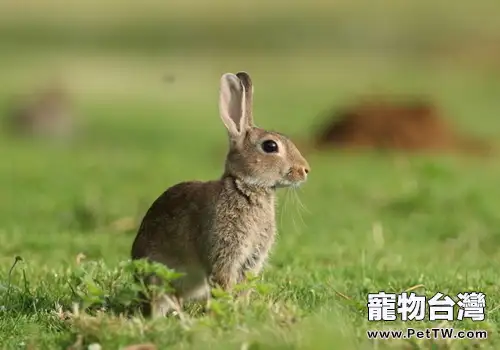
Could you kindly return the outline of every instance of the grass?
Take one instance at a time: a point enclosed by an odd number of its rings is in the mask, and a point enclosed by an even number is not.
[[[428,2],[421,2],[422,21],[444,29],[436,39],[421,39],[416,29],[405,32],[402,51],[388,49],[391,36],[372,37],[376,18],[366,24],[369,12],[343,3],[339,8],[290,6],[288,11],[258,1],[235,29],[258,44],[241,52],[238,43],[226,44],[207,34],[205,43],[197,42],[200,30],[174,20],[169,25],[180,31],[168,37],[149,35],[162,26],[158,7],[142,8],[136,15],[143,23],[155,19],[144,31],[135,32],[134,12],[126,7],[117,12],[129,21],[119,27],[113,1],[103,6],[94,31],[79,30],[93,11],[87,1],[80,11],[70,7],[51,16],[52,7],[31,9],[38,20],[24,19],[14,7],[5,11],[0,34],[7,49],[2,53],[0,107],[5,111],[12,95],[40,84],[54,74],[62,75],[73,93],[81,133],[68,145],[12,139],[2,134],[0,145],[0,345],[7,349],[85,348],[97,342],[104,349],[116,349],[139,343],[154,343],[160,349],[344,349],[395,348],[424,349],[499,348],[500,309],[498,267],[500,263],[499,164],[496,158],[479,159],[445,156],[325,153],[307,154],[312,170],[309,182],[297,193],[281,192],[278,216],[279,238],[268,265],[260,279],[252,282],[257,290],[250,301],[237,300],[220,293],[209,316],[188,308],[184,322],[171,318],[154,321],[120,316],[132,299],[134,290],[127,262],[138,223],[153,200],[166,188],[182,180],[217,178],[221,173],[226,144],[224,129],[217,114],[217,83],[222,72],[244,69],[252,73],[256,86],[255,107],[256,121],[263,127],[280,130],[298,141],[308,138],[322,119],[319,113],[359,95],[375,91],[429,94],[440,105],[460,129],[488,138],[497,138],[500,88],[498,65],[485,56],[436,54],[420,41],[441,43],[448,36],[454,44],[467,34],[485,32],[490,39],[498,33],[490,20],[477,27],[461,6],[438,23],[436,13],[447,14],[445,5],[433,12]],[[398,293],[409,289],[429,297],[438,292],[453,295],[465,291],[481,291],[488,296],[485,322],[367,322],[367,293],[382,291]],[[421,329],[439,327],[489,330],[489,340],[430,341],[425,339],[368,341],[365,330],[378,328],[397,329],[411,326]],[[327,38],[317,38],[329,30],[351,44],[348,27],[359,28],[357,45],[324,48]],[[395,6],[390,33],[405,27],[414,12]],[[192,16],[216,24],[222,2],[213,9],[201,6]],[[304,19],[297,42],[290,41],[287,32],[303,9]],[[65,12],[76,22],[73,40],[59,33],[59,26],[74,27],[60,19]],[[266,9],[270,25],[266,31],[250,18]],[[351,13],[336,27],[325,19],[328,13]],[[274,26],[284,25],[266,41],[258,39]],[[189,20],[187,8],[178,7],[174,17]],[[303,31],[322,12],[322,26]],[[474,11],[492,15],[485,4]],[[166,74],[176,78],[171,84],[161,80]],[[112,34],[98,39],[92,35],[101,31]],[[48,28],[36,41],[36,28]],[[95,311],[99,303],[108,306],[106,311]],[[113,21],[105,27],[106,12]]]

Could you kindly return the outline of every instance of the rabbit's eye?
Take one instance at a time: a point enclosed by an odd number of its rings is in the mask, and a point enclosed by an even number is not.
[[[262,143],[262,148],[264,152],[269,153],[273,153],[278,152],[278,146],[276,142],[272,140],[267,140]]]

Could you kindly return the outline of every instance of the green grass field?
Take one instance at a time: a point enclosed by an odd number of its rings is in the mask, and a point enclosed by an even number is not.
[[[407,7],[396,3],[371,9],[371,3],[341,1],[336,5],[256,1],[247,5],[221,1],[210,3],[191,1],[175,6],[150,1],[141,6],[111,1],[91,1],[62,8],[55,3],[30,4],[29,11],[17,5],[0,5],[0,106],[3,115],[13,94],[39,86],[55,75],[63,77],[74,97],[80,132],[69,145],[0,137],[0,345],[6,349],[85,349],[96,342],[104,349],[119,349],[136,343],[153,343],[160,349],[424,349],[499,348],[497,335],[500,324],[499,266],[500,262],[500,161],[494,157],[478,159],[460,157],[365,153],[347,154],[339,152],[306,154],[312,169],[309,180],[298,192],[281,192],[278,214],[279,237],[268,266],[259,280],[253,282],[258,290],[248,302],[221,295],[207,316],[188,308],[184,322],[172,317],[154,321],[120,316],[131,300],[132,287],[126,263],[139,222],[152,201],[169,186],[184,180],[217,178],[221,173],[227,141],[217,108],[219,78],[224,72],[249,71],[255,82],[255,118],[259,126],[280,131],[299,141],[309,138],[321,121],[321,113],[367,92],[423,93],[432,97],[460,130],[495,140],[500,126],[500,50],[492,44],[499,38],[498,6],[493,1],[467,5],[446,1],[434,6],[429,0]],[[452,295],[467,291],[483,292],[487,295],[486,321],[368,322],[367,294],[380,291],[399,293],[407,290],[430,297],[439,292]],[[489,340],[368,340],[366,329],[400,329],[446,327],[489,330]],[[110,306],[106,311],[84,310],[90,303]],[[165,82],[164,76],[175,76],[174,82]],[[80,254],[86,255],[81,264],[76,261]],[[22,258],[11,271],[17,255]]]

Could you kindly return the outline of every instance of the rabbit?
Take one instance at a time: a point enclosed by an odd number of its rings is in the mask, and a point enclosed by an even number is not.
[[[27,97],[19,101],[12,110],[9,116],[8,125],[11,131],[19,135],[24,135],[40,137],[56,137],[61,139],[70,138],[73,126],[71,119],[71,103],[68,95],[63,87],[54,85],[34,94],[31,98]]]
[[[154,317],[166,316],[168,312],[181,309],[184,301],[202,300],[210,302],[211,288],[216,286],[230,293],[234,285],[243,281],[248,272],[257,275],[261,272],[275,241],[276,231],[275,209],[277,188],[293,186],[297,187],[306,182],[311,167],[292,141],[281,133],[265,130],[254,125],[252,107],[254,90],[252,80],[247,72],[223,74],[220,81],[219,112],[229,138],[229,147],[222,176],[218,180],[181,182],[169,188],[155,200],[143,218],[131,250],[132,260],[143,259],[160,263],[184,275],[170,283],[174,291],[169,295],[160,295],[142,306],[143,312]],[[144,282],[146,286],[161,283],[156,276],[136,276],[136,280]]]

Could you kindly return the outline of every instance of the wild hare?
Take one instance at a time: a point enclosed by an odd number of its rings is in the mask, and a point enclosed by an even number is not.
[[[171,283],[175,292],[170,295],[160,295],[141,305],[145,315],[164,316],[171,310],[181,308],[184,300],[210,300],[210,287],[217,286],[229,292],[235,284],[244,281],[247,272],[257,275],[262,269],[275,240],[276,231],[275,212],[275,189],[281,187],[298,186],[306,181],[310,169],[309,165],[292,141],[280,133],[264,130],[254,125],[252,112],[253,86],[250,76],[245,71],[235,74],[227,73],[221,76],[219,106],[220,116],[228,132],[229,146],[224,171],[220,179],[206,182],[193,181],[176,184],[160,195],[145,214],[132,247],[132,259],[144,259],[164,264],[169,268],[185,275]],[[161,284],[157,276],[135,276],[147,285]]]
[[[30,96],[20,97],[13,107],[6,122],[9,131],[13,134],[18,136],[22,136],[65,139],[71,136],[73,130],[72,119],[71,104],[67,93],[64,88],[58,85],[51,85],[42,90],[37,92]]]

